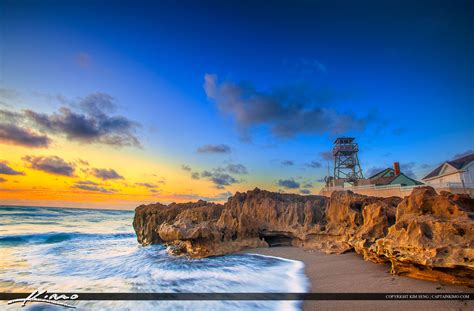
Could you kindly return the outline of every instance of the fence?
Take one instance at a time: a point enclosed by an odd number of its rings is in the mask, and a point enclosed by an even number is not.
[[[464,183],[466,184],[451,182],[427,185],[406,186],[396,185],[379,186],[369,185],[346,187],[339,186],[337,187],[329,187],[321,189],[320,195],[329,196],[335,191],[340,191],[349,190],[355,193],[371,196],[388,197],[395,196],[402,197],[402,198],[410,194],[414,188],[426,186],[432,186],[437,192],[446,191],[453,193],[460,194],[464,193],[474,197],[474,183]]]

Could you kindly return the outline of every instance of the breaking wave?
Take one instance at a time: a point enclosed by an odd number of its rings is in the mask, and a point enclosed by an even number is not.
[[[0,246],[5,245],[10,245],[32,244],[53,243],[57,243],[70,240],[77,239],[114,239],[127,238],[134,237],[134,234],[130,233],[101,234],[92,234],[76,232],[69,233],[61,232],[52,232],[48,233],[34,234],[14,235],[0,236]]]
[[[92,210],[55,209],[49,208],[0,208],[0,213],[5,223],[0,229],[0,251],[2,255],[2,272],[0,276],[0,290],[4,292],[26,291],[44,288],[51,292],[233,292],[305,292],[309,286],[305,276],[303,262],[268,256],[252,254],[241,254],[191,260],[183,257],[169,257],[164,246],[156,245],[144,247],[138,244],[131,225],[133,213],[127,212]],[[138,302],[126,301],[78,301],[76,307],[80,310],[98,309],[103,310],[144,310],[152,308],[170,310],[295,310],[300,308],[299,302],[283,301],[201,301],[197,302],[175,301],[142,301]],[[28,214],[27,221],[16,214]],[[40,306],[33,304],[25,307],[33,309]],[[11,306],[12,310],[18,306]],[[45,219],[49,219],[45,225]]]

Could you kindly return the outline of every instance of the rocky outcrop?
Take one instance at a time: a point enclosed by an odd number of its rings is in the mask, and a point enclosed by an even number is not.
[[[368,197],[347,191],[335,192],[329,198],[321,196],[274,193],[257,189],[243,193],[237,193],[223,205],[200,201],[193,203],[163,205],[159,204],[144,205],[137,207],[133,224],[139,241],[143,245],[158,243],[166,244],[171,254],[191,256],[195,258],[226,254],[247,248],[287,245],[320,250],[330,253],[341,253],[352,250],[377,263],[390,262],[394,273],[418,278],[443,281],[455,284],[474,285],[474,220],[474,201],[466,196],[444,193],[439,195],[430,187],[416,188],[411,195],[403,199],[395,197],[389,198]]]
[[[133,224],[139,242],[144,245],[162,243],[181,240],[212,239],[215,234],[219,236],[217,228],[215,228],[215,222],[220,216],[223,210],[224,206],[219,204],[215,204],[200,200],[194,203],[185,203],[165,205],[159,203],[148,205],[142,205],[136,208]]]
[[[467,284],[474,285],[474,207],[473,200],[463,195],[455,195],[445,192],[438,196],[433,188],[426,187],[418,189],[410,196],[404,199],[398,206],[396,210],[396,221],[394,225],[389,227],[386,236],[378,240],[368,249],[373,255],[379,258],[385,258],[392,263],[392,272],[398,274],[405,274],[412,277],[431,280],[442,280],[454,284]]]

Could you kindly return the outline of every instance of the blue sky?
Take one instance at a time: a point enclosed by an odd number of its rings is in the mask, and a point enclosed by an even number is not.
[[[420,177],[436,164],[474,148],[474,126],[472,109],[474,97],[474,28],[472,17],[474,7],[471,1],[230,1],[7,1],[1,0],[1,55],[0,88],[15,91],[18,96],[2,99],[5,107],[15,112],[25,109],[52,114],[65,104],[94,93],[108,94],[114,98],[118,113],[139,124],[136,134],[143,148],[121,147],[120,152],[137,158],[160,161],[165,157],[167,165],[186,165],[200,171],[229,163],[241,163],[248,169],[245,186],[267,186],[281,179],[309,180],[316,186],[327,170],[327,162],[320,153],[330,149],[336,135],[354,135],[360,145],[363,172],[385,167],[396,160]],[[198,154],[195,150],[205,144],[226,144],[232,151],[224,154]],[[216,96],[205,92],[205,74],[212,75]],[[312,161],[320,162],[321,167],[309,168],[306,164]],[[109,147],[97,146],[108,153]]]

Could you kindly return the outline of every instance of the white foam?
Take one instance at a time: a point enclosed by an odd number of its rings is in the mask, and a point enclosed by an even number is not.
[[[251,253],[253,255],[265,257],[274,258],[292,263],[286,274],[288,278],[288,292],[297,293],[305,293],[309,287],[309,282],[307,278],[304,273],[304,268],[305,266],[303,262],[295,260],[279,257],[259,254]],[[302,302],[300,301],[279,301],[278,306],[278,310],[286,311],[287,310],[298,310]]]
[[[286,292],[301,293],[306,292],[309,283],[304,273],[304,264],[296,260],[258,254],[231,255],[197,260],[188,260],[184,258],[169,257],[162,246],[139,247],[134,238],[126,235],[108,236],[118,231],[113,230],[103,237],[99,234],[92,236],[83,234],[99,233],[105,222],[113,228],[130,226],[132,214],[126,214],[123,218],[116,214],[113,221],[109,219],[99,223],[93,212],[88,212],[87,218],[93,220],[89,223],[83,218],[80,226],[73,226],[75,232],[82,230],[74,239],[60,240],[53,243],[8,245],[3,245],[8,251],[1,253],[9,266],[5,268],[0,276],[0,290],[6,292],[29,288],[34,289],[42,287],[51,291],[88,292],[247,292]],[[145,302],[84,302],[78,302],[78,309],[133,310],[153,309],[180,310],[207,310],[298,310],[300,302],[294,301],[259,301]],[[56,221],[57,225],[46,225],[28,233],[60,232],[74,216],[69,209],[66,221],[61,215],[47,218],[51,222]],[[23,224],[20,223],[16,233],[12,225],[10,234],[23,234]]]

